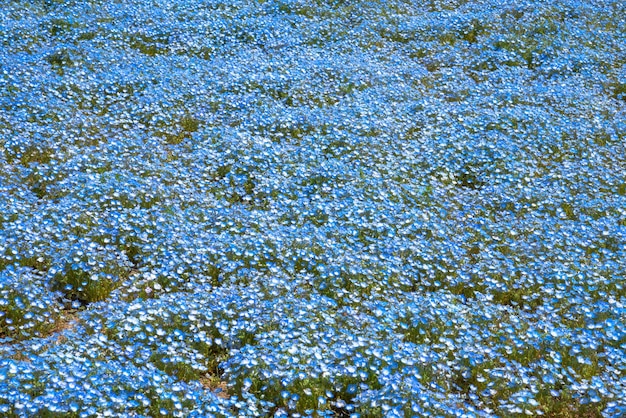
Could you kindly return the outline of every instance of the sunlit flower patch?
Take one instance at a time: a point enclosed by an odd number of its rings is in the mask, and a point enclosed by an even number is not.
[[[449,1],[199,1],[9,0],[0,7],[0,415],[14,417],[63,416],[391,417],[470,416],[620,417],[626,415],[626,147],[626,40],[625,5],[620,0],[539,2]]]

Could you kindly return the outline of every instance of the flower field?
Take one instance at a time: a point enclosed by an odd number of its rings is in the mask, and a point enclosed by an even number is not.
[[[0,3],[0,417],[533,417],[626,417],[626,2],[619,0],[428,0],[5,0]]]

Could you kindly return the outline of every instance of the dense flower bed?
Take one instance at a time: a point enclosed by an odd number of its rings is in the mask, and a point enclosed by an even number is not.
[[[0,6],[0,411],[3,416],[338,416],[370,417],[485,416],[617,417],[626,415],[626,5],[620,0],[499,1],[189,0],[5,0]]]

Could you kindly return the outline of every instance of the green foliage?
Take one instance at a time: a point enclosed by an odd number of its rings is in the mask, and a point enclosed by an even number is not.
[[[134,33],[128,36],[128,42],[130,47],[148,56],[153,57],[164,54],[169,53],[169,36],[166,34],[152,34]]]
[[[8,337],[17,340],[44,336],[53,329],[61,316],[61,308],[54,295],[48,292],[40,276],[35,276],[32,269],[20,267],[15,268],[12,266],[0,272],[0,338]]]
[[[59,265],[53,265],[50,271],[53,282],[53,288],[64,293],[66,297],[84,303],[88,303],[105,300],[113,290],[120,286],[129,274],[131,265],[125,254],[117,251],[111,246],[103,246],[87,240],[82,240],[71,248],[68,254],[64,257]]]
[[[620,100],[626,101],[626,83],[622,82],[623,83],[615,83],[612,87],[612,95],[615,99]]]
[[[69,51],[65,49],[61,49],[45,57],[46,61],[50,64],[54,71],[61,76],[65,74],[65,68],[73,66],[74,63],[71,55]]]

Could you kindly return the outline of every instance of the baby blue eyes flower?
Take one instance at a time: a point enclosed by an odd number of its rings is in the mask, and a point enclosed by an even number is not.
[[[618,1],[537,3],[364,2],[357,7],[345,2],[151,2],[137,0],[130,2],[5,2],[0,8],[0,167],[0,414],[26,416],[77,414],[81,416],[453,416],[557,413],[566,398],[569,413],[624,416],[623,292],[626,189],[620,156],[624,135],[624,67],[614,52],[624,50]]]

